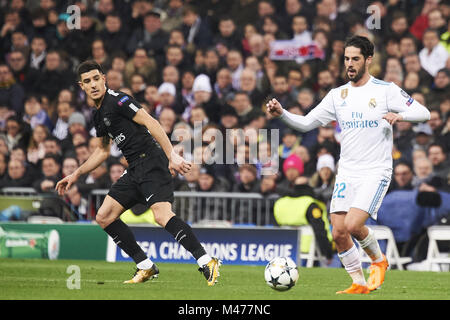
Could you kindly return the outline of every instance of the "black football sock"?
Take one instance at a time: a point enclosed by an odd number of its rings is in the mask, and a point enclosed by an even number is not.
[[[147,259],[146,255],[139,245],[137,243],[133,234],[128,226],[121,220],[117,219],[106,227],[103,229],[123,251],[134,260],[135,263],[137,264]]]
[[[174,216],[166,223],[165,229],[171,234],[172,234],[176,241],[181,244],[184,248],[190,252],[196,260],[205,255],[206,255],[206,251],[200,243],[194,234],[191,227],[182,220],[176,216]]]

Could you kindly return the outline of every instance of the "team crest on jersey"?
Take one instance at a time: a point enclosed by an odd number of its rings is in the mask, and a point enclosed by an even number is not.
[[[371,108],[375,108],[377,104],[375,98],[371,98],[368,104],[369,107]]]
[[[107,118],[105,117],[103,120],[105,124],[105,125],[109,127],[111,125],[111,121]]]
[[[341,92],[341,98],[344,99],[347,97],[348,93],[348,89],[346,88],[347,89],[342,89]]]

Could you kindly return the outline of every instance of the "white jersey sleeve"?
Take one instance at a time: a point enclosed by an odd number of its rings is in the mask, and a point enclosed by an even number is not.
[[[333,89],[328,92],[328,93],[316,107],[308,113],[307,117],[308,116],[312,117],[319,121],[323,125],[325,125],[332,121],[336,120],[336,112],[334,104],[333,99],[332,93],[334,89]]]
[[[389,111],[397,113],[401,115],[404,121],[415,122],[421,122],[426,121],[430,119],[430,113],[427,108],[415,100],[403,90],[394,83],[390,83],[390,84],[387,90],[387,106]]]

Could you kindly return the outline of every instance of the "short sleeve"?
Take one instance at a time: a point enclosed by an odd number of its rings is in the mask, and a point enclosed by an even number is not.
[[[328,93],[322,100],[314,109],[309,112],[307,116],[310,116],[316,119],[322,123],[322,125],[325,125],[332,121],[336,120],[335,108],[334,105],[332,95],[332,91],[334,90],[330,90]]]
[[[136,114],[138,110],[142,108],[138,102],[137,102],[131,97],[127,95],[122,95],[117,102],[118,112],[122,115],[131,120],[133,119]]]
[[[392,82],[387,89],[387,104],[388,110],[397,113],[401,112],[409,110],[408,109],[414,101],[414,99],[397,85]]]

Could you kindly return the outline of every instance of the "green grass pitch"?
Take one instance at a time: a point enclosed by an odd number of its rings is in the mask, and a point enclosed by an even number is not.
[[[159,263],[160,275],[157,279],[140,284],[123,284],[122,282],[131,278],[134,272],[134,264],[121,262],[113,263],[99,261],[65,260],[54,261],[27,259],[0,259],[0,300],[30,299],[51,300],[86,299],[90,300],[107,299],[116,299],[187,300],[329,300],[333,299],[346,300],[352,299],[371,300],[450,300],[450,272],[421,272],[389,270],[383,287],[367,295],[336,295],[335,292],[347,288],[350,284],[350,279],[344,269],[324,268],[299,268],[299,279],[296,286],[285,292],[278,292],[268,287],[264,281],[264,267],[221,265],[219,281],[214,287],[208,287],[204,278],[197,270],[197,266],[192,264],[179,264]],[[78,266],[80,271],[80,289],[68,289],[67,282],[74,284],[69,277],[75,274],[67,268],[72,265]]]

